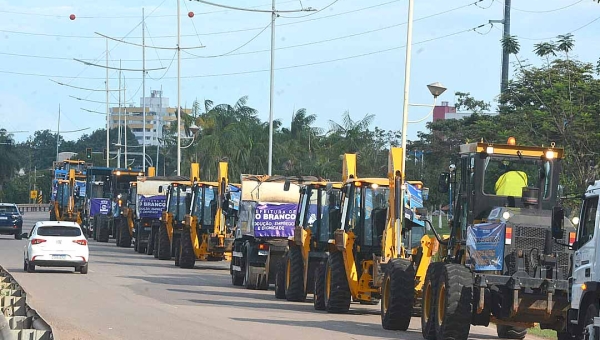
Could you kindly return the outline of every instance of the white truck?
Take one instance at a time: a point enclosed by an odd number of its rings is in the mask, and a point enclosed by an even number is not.
[[[600,319],[599,315],[600,289],[600,216],[599,212],[600,180],[596,180],[593,184],[589,185],[584,195],[579,217],[574,217],[572,222],[578,227],[576,237],[570,232],[569,239],[573,249],[572,269],[570,286],[571,306],[567,313],[566,328],[567,332],[558,332],[558,340],[575,339],[591,339],[600,340]],[[560,210],[557,216],[553,216],[553,224],[560,219]],[[557,223],[555,229],[563,227]]]

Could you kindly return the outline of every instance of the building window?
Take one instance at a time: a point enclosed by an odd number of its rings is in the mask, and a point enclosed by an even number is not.
[[[150,140],[150,137],[148,136],[145,137],[146,140]]]

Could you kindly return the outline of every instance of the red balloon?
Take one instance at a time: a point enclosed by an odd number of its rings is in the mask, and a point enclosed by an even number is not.
[[[188,14],[189,19],[190,18],[193,18],[194,16],[194,12],[190,11]]]
[[[73,14],[70,15],[70,20],[75,20],[76,16]]]

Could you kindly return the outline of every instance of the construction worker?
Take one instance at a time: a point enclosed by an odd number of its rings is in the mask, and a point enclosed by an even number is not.
[[[528,181],[527,174],[524,172],[511,169],[509,164],[503,163],[505,164],[507,171],[499,177],[495,184],[496,195],[503,196],[522,197],[522,188],[528,186]]]

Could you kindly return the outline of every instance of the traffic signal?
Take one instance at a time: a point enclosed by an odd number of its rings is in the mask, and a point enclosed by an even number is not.
[[[103,160],[106,160],[107,158],[107,150],[105,147],[103,150]]]
[[[86,159],[92,159],[92,148],[86,148]]]

